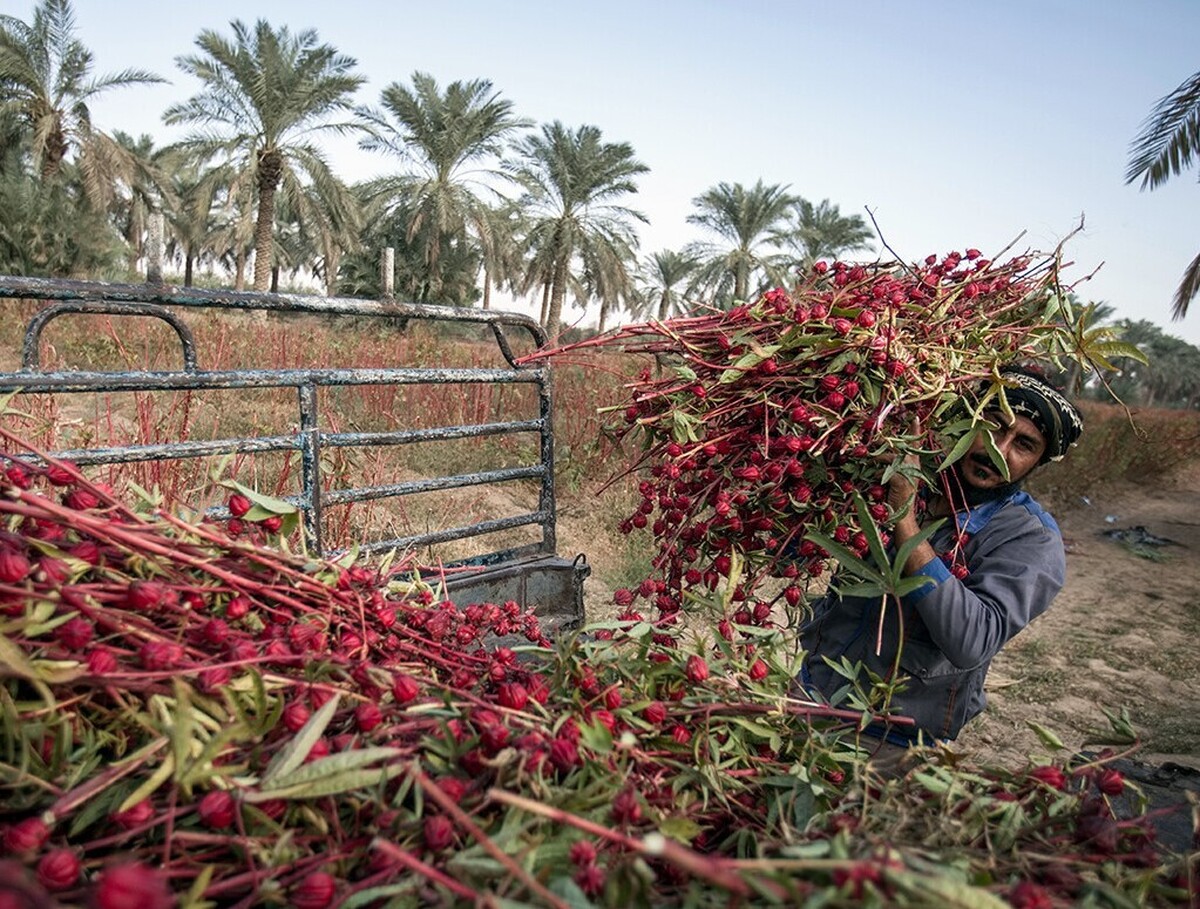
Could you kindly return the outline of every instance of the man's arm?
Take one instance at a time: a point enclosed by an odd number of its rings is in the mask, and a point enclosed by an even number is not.
[[[938,557],[920,567],[916,573],[930,577],[934,581],[904,598],[905,604],[914,607],[934,642],[957,668],[972,668],[992,658],[1009,639],[1047,609],[1065,581],[1065,555],[1060,536],[1021,508],[1011,508],[996,516],[976,538],[967,577],[961,580],[952,575]]]

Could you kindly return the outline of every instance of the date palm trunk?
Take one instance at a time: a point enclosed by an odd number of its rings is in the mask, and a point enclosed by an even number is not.
[[[278,151],[265,149],[259,155],[258,187],[259,201],[254,235],[255,243],[254,280],[253,289],[257,292],[266,291],[270,286],[272,274],[272,256],[274,217],[274,201],[282,172],[282,161]]]

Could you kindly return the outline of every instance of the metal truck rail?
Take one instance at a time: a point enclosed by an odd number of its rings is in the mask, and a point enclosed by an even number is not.
[[[337,556],[326,545],[322,519],[327,507],[517,481],[535,481],[539,490],[535,510],[398,537],[356,541],[362,551],[418,551],[437,544],[482,537],[526,526],[540,528],[540,540],[496,548],[449,564],[448,591],[459,602],[516,600],[539,611],[553,626],[575,625],[583,620],[582,584],[589,571],[583,556],[568,560],[557,557],[553,461],[552,384],[548,366],[516,364],[508,334],[519,331],[536,347],[546,342],[540,324],[523,314],[377,300],[179,288],[151,280],[141,285],[0,276],[0,301],[33,300],[42,304],[24,328],[20,370],[0,374],[0,395],[12,392],[69,395],[146,391],[198,391],[232,389],[293,389],[297,398],[293,433],[59,450],[52,454],[85,466],[209,457],[232,453],[297,452],[299,457],[299,491],[284,498],[299,510],[305,542],[314,555]],[[207,369],[188,320],[196,311],[320,315],[327,318],[350,317],[401,330],[414,322],[481,325],[489,329],[507,368],[379,367],[266,369]],[[377,432],[341,432],[322,425],[318,398],[332,389],[369,385],[408,386],[425,384],[453,385],[533,386],[539,410],[534,418],[416,428],[400,426]],[[364,486],[342,486],[322,468],[322,454],[341,447],[365,448],[459,441],[466,445],[489,436],[537,434],[537,463]],[[43,369],[40,354],[43,332],[52,321],[81,314],[155,318],[167,324],[179,341],[182,368],[169,370],[100,371]],[[215,507],[216,517],[229,514]]]

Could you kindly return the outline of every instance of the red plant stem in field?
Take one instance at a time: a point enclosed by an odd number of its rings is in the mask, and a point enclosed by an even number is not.
[[[442,885],[458,896],[469,900],[474,904],[479,896],[477,892],[460,883],[439,870],[422,861],[407,851],[386,840],[378,838],[372,843],[372,848],[377,849],[396,861],[433,882]]]
[[[134,755],[121,761],[98,774],[79,786],[66,792],[49,808],[49,813],[57,820],[67,816],[76,808],[129,774],[134,772],[144,763],[169,744],[170,740],[166,737],[162,737],[142,748]]]
[[[451,817],[455,824],[467,832],[480,846],[509,872],[515,880],[521,881],[531,892],[556,909],[569,909],[568,905],[561,900],[530,875],[487,836],[454,801],[420,770],[419,766],[413,763],[410,772],[412,777],[426,795]]]
[[[488,791],[488,799],[571,826],[643,856],[661,859],[672,864],[691,875],[738,896],[748,896],[751,892],[749,884],[731,866],[729,861],[712,855],[702,855],[687,847],[665,837],[639,839],[570,813],[506,791],[493,788]],[[776,890],[780,899],[787,895],[781,890],[764,882],[759,882]]]

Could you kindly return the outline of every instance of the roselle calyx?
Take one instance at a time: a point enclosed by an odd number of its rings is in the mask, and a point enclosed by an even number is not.
[[[295,884],[289,891],[288,896],[290,905],[296,909],[326,909],[333,901],[336,892],[337,882],[331,875],[325,872],[315,871],[307,875]]]
[[[133,862],[109,867],[101,872],[93,891],[93,901],[96,909],[170,909],[177,904],[163,873],[139,862]]]
[[[48,841],[50,834],[50,829],[40,817],[31,817],[20,821],[4,829],[3,835],[0,840],[3,844],[5,852],[14,853],[34,852],[40,849]]]
[[[78,883],[82,869],[82,864],[76,852],[67,848],[59,848],[48,851],[39,861],[36,872],[38,882],[49,891],[54,892],[71,889]]]

